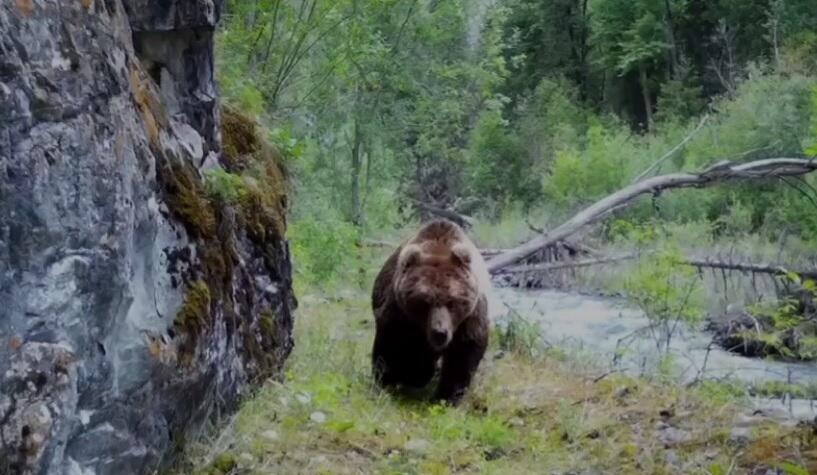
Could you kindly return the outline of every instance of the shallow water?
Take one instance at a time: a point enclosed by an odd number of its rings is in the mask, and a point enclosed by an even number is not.
[[[545,290],[530,291],[511,288],[499,288],[494,291],[503,305],[496,319],[501,326],[513,312],[525,319],[539,324],[544,339],[548,344],[579,351],[610,367],[633,374],[648,374],[654,372],[660,359],[656,347],[655,341],[649,332],[643,330],[649,322],[642,312],[618,299],[568,292]],[[700,376],[706,378],[730,378],[750,383],[768,381],[805,383],[817,380],[817,363],[791,363],[746,357],[725,351],[714,345],[708,350],[712,335],[700,330],[681,329],[672,339],[671,348],[674,365],[682,382],[691,381]],[[814,401],[785,401],[758,399],[756,405],[784,409],[799,418],[813,418],[816,414]]]

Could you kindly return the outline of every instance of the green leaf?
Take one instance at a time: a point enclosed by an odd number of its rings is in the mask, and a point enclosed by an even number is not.
[[[720,465],[718,464],[713,464],[709,467],[708,471],[710,475],[725,475],[726,473],[725,469]]]
[[[353,428],[355,424],[353,421],[332,421],[326,425],[329,429],[335,432],[342,433],[347,431]]]
[[[810,475],[807,469],[789,462],[781,462],[776,465],[786,474],[789,475]]]

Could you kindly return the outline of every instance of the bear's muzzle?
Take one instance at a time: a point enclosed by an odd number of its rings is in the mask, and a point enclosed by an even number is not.
[[[427,337],[429,345],[436,351],[442,351],[451,341],[453,332],[451,315],[446,307],[434,307],[430,312]]]

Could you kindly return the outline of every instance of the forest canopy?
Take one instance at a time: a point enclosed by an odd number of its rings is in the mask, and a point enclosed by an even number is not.
[[[218,73],[225,98],[269,127],[271,139],[286,151],[296,183],[294,233],[302,237],[295,252],[320,252],[372,230],[403,223],[430,210],[445,210],[489,221],[545,209],[548,216],[562,217],[644,175],[700,169],[721,160],[742,161],[775,157],[805,157],[816,152],[817,122],[817,12],[811,0],[499,0],[455,1],[423,0],[229,0],[219,38]],[[672,194],[620,213],[628,221],[705,222],[716,232],[788,233],[812,241],[817,233],[817,182],[812,178],[721,187],[682,195]]]

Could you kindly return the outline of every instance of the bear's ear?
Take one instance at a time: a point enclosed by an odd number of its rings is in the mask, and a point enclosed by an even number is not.
[[[471,261],[471,253],[469,247],[461,243],[456,243],[452,248],[452,254],[455,260],[464,266],[470,265]]]
[[[414,265],[416,265],[419,261],[422,253],[422,249],[416,244],[407,244],[402,250],[398,258],[398,269],[402,270]]]

